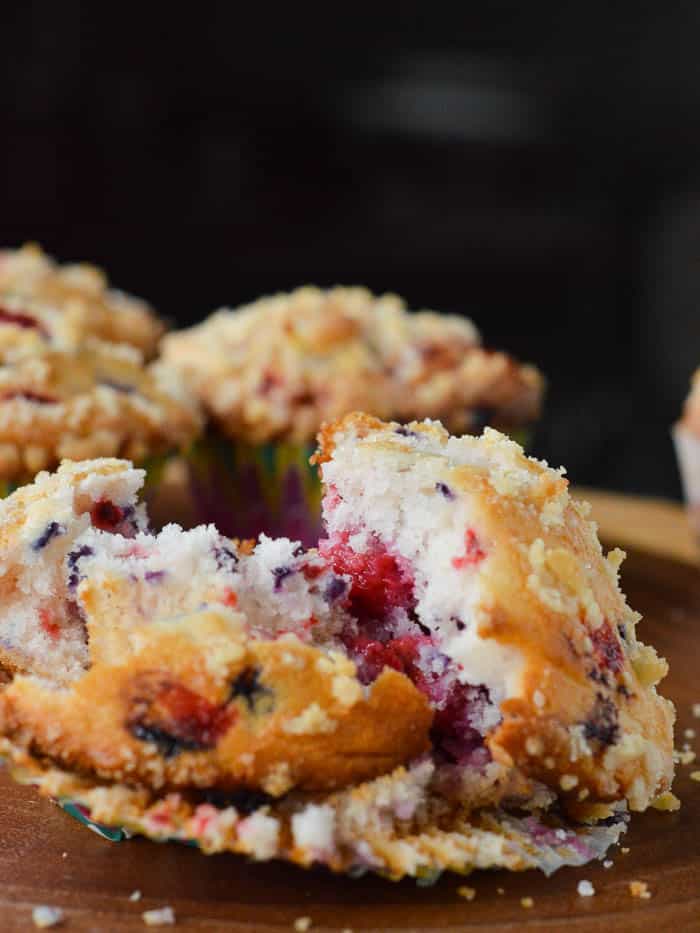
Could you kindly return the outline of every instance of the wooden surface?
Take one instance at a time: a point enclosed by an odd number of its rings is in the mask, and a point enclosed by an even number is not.
[[[592,504],[592,516],[598,522],[600,535],[608,544],[612,543],[668,556],[687,562],[696,563],[700,562],[700,549],[687,521],[684,510],[680,505],[666,500],[624,495],[579,487],[573,489],[573,495],[587,500]]]
[[[698,765],[680,766],[675,790],[684,802],[681,811],[673,814],[652,812],[635,816],[623,844],[630,847],[629,855],[612,850],[613,867],[606,871],[599,862],[581,869],[564,869],[548,880],[538,873],[477,872],[467,880],[478,892],[471,904],[455,895],[461,879],[449,874],[432,888],[417,888],[411,881],[396,884],[372,877],[355,880],[334,877],[323,871],[306,872],[283,864],[253,864],[232,856],[205,857],[196,850],[175,844],[158,845],[139,839],[114,844],[99,838],[33,792],[0,776],[0,931],[31,930],[31,906],[44,903],[63,907],[67,915],[62,929],[74,931],[145,931],[141,911],[169,904],[176,908],[177,929],[204,931],[291,931],[295,919],[306,915],[314,921],[311,930],[395,931],[557,931],[700,931],[700,785],[688,777]],[[642,553],[632,553],[623,568],[623,586],[632,605],[644,614],[640,635],[658,646],[671,662],[671,673],[663,689],[677,704],[680,746],[684,728],[695,727],[700,735],[700,719],[692,718],[691,705],[700,701],[700,574],[693,566]],[[630,880],[648,881],[654,897],[646,901],[631,898],[627,887]],[[580,879],[590,879],[598,892],[591,898],[578,897],[575,886]],[[605,503],[595,502],[594,508],[608,540],[619,537],[606,524]],[[144,894],[140,903],[129,902],[129,894],[137,888]],[[525,895],[535,899],[530,911],[519,904]],[[629,515],[627,533],[636,526]]]

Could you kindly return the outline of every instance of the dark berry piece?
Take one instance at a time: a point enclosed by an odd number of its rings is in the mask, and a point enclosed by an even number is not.
[[[436,490],[442,494],[446,499],[450,500],[454,500],[455,496],[449,486],[443,482],[436,482],[435,486]]]
[[[418,437],[417,433],[403,426],[401,426],[395,429],[395,433],[401,436],[408,437]]]
[[[100,530],[111,532],[115,531],[125,518],[125,510],[108,500],[104,499],[95,503],[90,512],[91,520],[94,527]]]
[[[165,757],[171,757],[185,750],[205,750],[213,748],[235,720],[237,712],[226,705],[216,705],[168,676],[157,672],[149,672],[136,676],[131,687],[131,713],[126,724],[128,730],[137,740],[154,742]]]
[[[593,643],[593,651],[599,666],[603,669],[615,673],[622,669],[624,661],[623,651],[614,630],[608,622],[605,621],[592,631],[590,636]]]
[[[323,594],[325,600],[330,603],[338,599],[346,594],[348,589],[348,584],[342,577],[333,577],[329,582],[326,587]]]
[[[274,591],[279,592],[285,579],[297,572],[294,569],[288,566],[281,566],[279,567],[273,568],[272,573],[275,579],[274,586]]]
[[[222,545],[214,548],[213,552],[218,569],[233,572],[238,563],[238,557],[233,550],[226,546]]]
[[[591,716],[584,722],[584,735],[586,739],[598,741],[602,746],[614,745],[619,735],[619,730],[617,714],[617,710],[613,702],[602,694],[598,692]]]
[[[159,570],[155,571],[149,571],[145,573],[144,578],[146,582],[152,583],[161,582],[162,580],[168,573],[164,570]]]
[[[251,711],[253,711],[256,703],[260,698],[265,696],[272,697],[274,692],[260,683],[260,676],[261,672],[259,668],[245,668],[232,683],[229,698],[229,702],[239,698],[244,700]]]
[[[298,557],[302,556],[305,552],[305,548],[299,543],[294,549],[292,553],[294,557]]]
[[[67,565],[70,571],[68,579],[68,585],[70,589],[74,589],[77,585],[79,581],[78,564],[81,558],[95,554],[92,548],[86,545],[84,545],[69,553],[67,557]]]
[[[31,546],[34,551],[42,550],[53,538],[63,535],[66,530],[64,526],[52,520],[46,527],[43,533],[33,542]]]

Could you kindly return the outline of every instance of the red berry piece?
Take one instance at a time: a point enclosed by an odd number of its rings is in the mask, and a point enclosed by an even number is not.
[[[124,519],[125,515],[124,509],[109,500],[103,499],[94,504],[90,512],[91,520],[94,527],[100,530],[111,532],[115,532]]]
[[[349,610],[360,619],[384,619],[392,609],[400,608],[410,611],[415,604],[413,579],[404,561],[390,554],[382,542],[375,539],[364,552],[356,552],[348,543],[348,533],[343,534],[319,543],[319,551],[337,574],[350,576],[352,581],[349,599]]]
[[[624,662],[624,656],[622,648],[612,626],[606,620],[590,633],[594,654],[600,668],[615,673],[622,669]]]
[[[465,531],[465,554],[452,559],[452,564],[455,569],[463,569],[469,566],[473,566],[478,564],[484,559],[486,555],[485,551],[481,548],[479,540],[474,530],[470,528]]]

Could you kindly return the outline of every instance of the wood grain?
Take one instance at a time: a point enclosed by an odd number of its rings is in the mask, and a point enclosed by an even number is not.
[[[418,888],[410,881],[396,884],[372,877],[356,880],[334,877],[323,871],[305,871],[280,864],[252,864],[233,856],[204,857],[196,850],[175,844],[159,845],[140,839],[114,844],[95,836],[30,789],[17,787],[5,775],[0,780],[0,930],[31,930],[31,906],[45,903],[66,909],[66,931],[144,931],[141,911],[169,904],[176,908],[178,930],[263,932],[291,930],[296,917],[309,916],[313,921],[312,933],[335,930],[382,931],[552,931],[700,931],[700,784],[689,779],[692,766],[680,766],[676,789],[684,806],[675,814],[651,812],[635,816],[623,845],[630,846],[629,855],[613,850],[614,867],[606,871],[599,863],[580,869],[564,869],[548,880],[535,871],[516,875],[504,872],[474,873],[467,882],[478,891],[471,904],[457,897],[456,889],[464,880],[450,874],[432,888]],[[692,719],[691,704],[700,701],[700,575],[693,567],[642,553],[632,553],[624,568],[623,583],[633,606],[643,612],[642,636],[658,645],[672,663],[665,691],[677,702],[680,745],[684,728],[695,727],[700,735],[700,719]],[[654,897],[647,901],[633,899],[628,892],[629,880],[648,881]],[[575,886],[580,879],[590,879],[598,892],[591,898],[578,897]],[[128,897],[135,888],[144,892],[142,902],[132,904]],[[535,899],[530,911],[519,904],[525,895]]]

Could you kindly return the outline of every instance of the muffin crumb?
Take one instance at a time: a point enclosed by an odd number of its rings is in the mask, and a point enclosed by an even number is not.
[[[468,901],[473,901],[476,895],[476,889],[465,885],[464,885],[457,888],[457,894]]]
[[[312,921],[310,917],[306,916],[302,916],[295,919],[293,927],[294,927],[295,933],[306,933],[310,929],[312,925]]]
[[[590,897],[595,895],[595,889],[592,883],[588,880],[582,880],[578,882],[577,888],[577,892],[579,896],[584,897]]]
[[[531,909],[534,905],[534,899],[529,896],[520,899],[520,903],[523,908],[527,909]]]
[[[700,770],[697,770],[690,773],[690,777],[692,781],[700,782]]]
[[[41,905],[34,908],[32,912],[32,920],[35,927],[40,928],[48,928],[57,926],[62,923],[64,916],[64,912],[59,908],[45,905]]]
[[[175,913],[171,906],[166,906],[162,908],[145,911],[142,915],[144,923],[148,926],[154,926],[175,925]]]
[[[129,897],[129,901],[133,902],[137,902],[141,899],[142,895],[140,890],[136,889],[131,893]]]
[[[632,896],[641,899],[650,899],[652,896],[647,883],[642,881],[635,880],[630,882],[629,883],[629,891]]]

